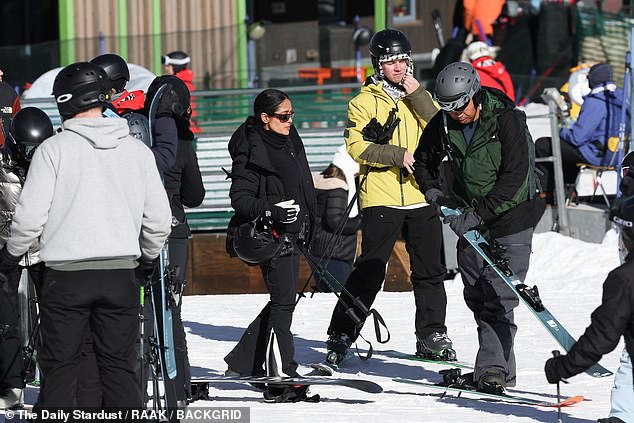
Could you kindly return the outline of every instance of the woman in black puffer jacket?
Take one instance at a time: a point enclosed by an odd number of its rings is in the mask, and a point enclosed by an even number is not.
[[[346,217],[346,210],[356,193],[355,178],[359,171],[359,165],[349,155],[343,145],[336,152],[331,163],[323,172],[314,175],[313,179],[316,191],[317,200],[315,234],[311,246],[311,251],[314,256],[321,258],[321,262],[326,264],[326,269],[339,283],[324,280],[315,272],[313,276],[316,282],[318,291],[327,292],[334,290],[339,292],[352,270],[357,250],[357,234],[361,221],[356,200]],[[346,220],[341,229],[342,219]],[[337,238],[337,229],[341,235]]]
[[[242,375],[273,374],[279,370],[289,376],[298,376],[292,334],[290,330],[298,281],[300,245],[309,245],[313,229],[315,201],[313,184],[302,141],[292,123],[293,111],[289,96],[279,90],[267,89],[258,95],[254,103],[254,116],[249,117],[233,134],[228,147],[232,161],[230,198],[236,214],[230,224],[230,230],[242,223],[255,220],[273,226],[273,233],[285,247],[271,259],[259,262],[270,297],[269,302],[247,329],[237,345],[225,358],[229,368],[228,372]],[[278,350],[282,363],[271,363],[272,358],[267,355],[274,350]],[[237,249],[237,255],[244,259],[244,250]]]

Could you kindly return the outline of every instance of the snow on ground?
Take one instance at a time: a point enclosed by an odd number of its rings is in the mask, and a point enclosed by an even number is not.
[[[381,292],[374,306],[385,318],[393,337],[387,345],[380,345],[375,342],[371,324],[367,324],[362,334],[372,341],[376,350],[373,358],[365,363],[355,357],[341,372],[341,377],[364,378],[378,382],[384,389],[383,394],[370,394],[346,388],[331,386],[313,386],[310,392],[321,394],[321,403],[273,404],[262,403],[262,393],[245,384],[217,384],[210,389],[211,401],[195,403],[191,406],[250,406],[251,422],[285,421],[336,422],[486,422],[552,422],[557,421],[557,409],[480,401],[450,396],[440,399],[440,392],[422,387],[393,382],[395,376],[439,382],[437,371],[447,366],[383,357],[380,353],[381,349],[413,353],[415,344],[413,320],[414,308],[413,294]],[[532,260],[527,283],[538,284],[543,302],[575,337],[581,335],[590,320],[590,313],[600,303],[602,283],[608,272],[619,264],[615,232],[610,231],[601,245],[582,242],[552,232],[535,234]],[[227,368],[222,358],[233,348],[247,326],[269,299],[267,295],[215,295],[186,297],[182,312],[186,327],[193,375],[202,376],[222,372]],[[527,395],[539,391],[553,401],[556,396],[556,386],[547,384],[543,371],[544,362],[558,346],[529,311],[521,304],[516,311],[516,321],[519,327],[516,343],[518,370],[518,390]],[[296,359],[301,364],[300,373],[309,373],[307,364],[323,359],[325,334],[336,299],[333,294],[318,294],[311,298],[302,299],[295,312],[293,326],[296,345]],[[608,415],[612,377],[598,379],[582,374],[571,379],[569,385],[562,385],[562,395],[584,395],[587,401],[564,410],[564,422],[589,422]],[[476,328],[473,319],[462,298],[462,282],[459,276],[446,283],[448,298],[447,326],[460,360],[473,362],[477,348]],[[604,357],[601,363],[610,370],[616,370],[623,343],[614,352]]]

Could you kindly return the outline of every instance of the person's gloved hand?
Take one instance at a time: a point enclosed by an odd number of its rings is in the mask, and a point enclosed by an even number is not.
[[[140,258],[138,267],[135,270],[136,276],[138,280],[144,281],[151,280],[155,274],[159,272],[160,257],[151,260]]]
[[[400,122],[400,118],[397,118],[394,108],[389,114],[385,124],[381,125],[376,118],[372,118],[368,124],[362,130],[363,139],[378,144],[383,145],[388,143],[392,137],[394,131]]]
[[[564,380],[567,376],[565,372],[564,365],[565,355],[558,355],[560,356],[553,357],[547,360],[544,367],[545,374],[548,382],[552,384],[555,384],[562,380]]]
[[[273,221],[286,224],[291,224],[297,220],[300,208],[299,204],[295,204],[295,201],[292,199],[276,203],[271,211],[271,217]]]
[[[482,221],[479,215],[474,211],[468,211],[470,212],[463,213],[459,215],[452,215],[444,217],[444,222],[449,224],[451,228],[456,234],[459,237],[470,230],[478,226]]]
[[[14,256],[8,252],[6,245],[0,250],[0,272],[6,275],[17,268],[20,262],[21,256]]]
[[[444,197],[444,193],[440,189],[436,188],[429,188],[424,194],[427,203],[430,204],[439,215],[441,214],[440,206],[443,205],[438,202]]]

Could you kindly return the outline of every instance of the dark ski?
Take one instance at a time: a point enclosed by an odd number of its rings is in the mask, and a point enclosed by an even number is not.
[[[536,286],[530,287],[521,282],[513,270],[509,268],[507,261],[494,245],[490,244],[476,229],[466,232],[463,236],[469,243],[483,258],[515,293],[537,318],[549,333],[560,345],[565,351],[569,351],[572,346],[576,341],[570,334],[543,304]],[[614,374],[596,362],[586,373],[594,377],[605,377]],[[456,215],[462,214],[459,210],[442,207],[443,216]]]
[[[342,386],[358,390],[369,393],[379,393],[383,392],[382,387],[376,383],[368,380],[321,377],[316,376],[310,377],[300,377],[258,376],[232,377],[230,376],[217,376],[208,378],[192,378],[191,385],[206,385],[220,383],[241,383],[256,384],[279,385],[327,385]]]
[[[473,366],[472,364],[460,361],[448,360],[444,360],[429,358],[422,357],[415,354],[409,354],[396,351],[392,350],[388,350],[384,351],[375,351],[374,354],[380,356],[384,356],[390,358],[403,359],[413,361],[422,362],[441,365],[445,365],[464,369],[473,370]]]
[[[472,389],[453,387],[446,386],[423,381],[401,378],[394,378],[393,381],[403,383],[420,386],[431,389],[444,391],[445,393],[450,391],[458,393],[456,397],[461,397],[462,394],[473,395],[475,400],[494,400],[511,403],[544,407],[565,407],[577,404],[585,400],[584,396],[574,396],[565,399],[560,403],[542,399],[536,399],[528,397],[505,393],[497,394],[482,392]]]

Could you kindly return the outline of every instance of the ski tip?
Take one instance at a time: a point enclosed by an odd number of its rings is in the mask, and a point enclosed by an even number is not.
[[[579,403],[585,401],[585,397],[581,395],[580,395],[568,398],[561,403],[561,406],[564,407],[574,405]]]
[[[541,406],[546,407],[554,408],[561,407],[567,407],[575,405],[584,401],[585,401],[585,397],[580,395],[578,396],[569,397],[560,403],[550,403],[540,404]]]

